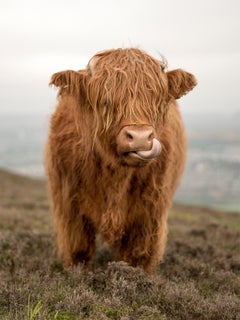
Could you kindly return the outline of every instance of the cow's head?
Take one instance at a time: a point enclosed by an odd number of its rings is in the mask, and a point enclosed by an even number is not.
[[[179,98],[192,89],[196,85],[196,81],[193,75],[181,69],[166,72],[164,62],[155,59],[139,49],[118,49],[103,52],[96,55],[90,60],[86,69],[78,72],[72,71],[65,71],[53,75],[50,84],[60,87],[60,95],[71,95],[77,97],[80,107],[87,108],[92,115],[93,132],[93,140],[99,139],[99,143],[104,144],[110,150],[124,163],[130,165],[138,165],[144,164],[157,157],[161,152],[161,143],[158,136],[159,128],[164,125],[164,120],[166,117],[171,100]]]

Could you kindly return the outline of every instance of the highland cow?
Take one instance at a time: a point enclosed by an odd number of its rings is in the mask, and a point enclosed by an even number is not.
[[[193,75],[181,69],[166,72],[166,62],[153,58],[139,49],[132,48],[105,51],[95,55],[88,64],[85,70],[75,71],[69,70],[57,73],[52,76],[50,84],[59,88],[59,101],[55,112],[52,117],[46,151],[46,166],[52,205],[53,221],[59,252],[66,267],[81,263],[89,267],[93,260],[95,249],[95,237],[99,233],[105,242],[114,249],[117,260],[124,261],[135,267],[139,266],[149,273],[153,273],[163,256],[167,233],[167,217],[174,193],[183,171],[186,155],[186,141],[183,125],[176,101],[196,85],[196,81]]]

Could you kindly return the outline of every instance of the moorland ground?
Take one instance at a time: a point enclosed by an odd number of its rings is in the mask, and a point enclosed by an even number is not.
[[[91,320],[112,319],[120,320],[175,319],[205,319],[209,320],[240,319],[240,213],[220,212],[204,208],[174,205],[169,215],[169,234],[164,262],[160,264],[154,276],[148,276],[140,269],[135,269],[122,262],[114,262],[113,254],[99,240],[93,270],[87,272],[79,268],[65,271],[57,257],[51,226],[48,201],[45,181],[27,178],[0,170],[0,319],[6,320],[43,319],[68,320],[87,319]]]

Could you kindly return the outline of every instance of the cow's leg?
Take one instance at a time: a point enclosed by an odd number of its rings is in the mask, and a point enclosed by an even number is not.
[[[118,249],[118,260],[126,261],[126,262],[135,267],[139,266],[143,268],[147,273],[152,274],[155,270],[158,262],[161,261],[164,253],[165,246],[167,234],[167,228],[166,213],[157,220],[145,219],[138,221],[129,226],[125,233],[123,237],[120,245]]]
[[[64,241],[64,245],[63,256],[66,267],[76,265],[80,263],[88,267],[92,263],[93,257],[95,250],[95,231],[93,226],[89,220],[84,216],[79,216],[72,219],[63,227]]]
[[[66,267],[72,266],[81,263],[86,266],[88,266],[91,264],[95,250],[95,230],[92,224],[84,215],[76,214],[72,211],[67,220],[61,217],[56,219],[54,223],[57,239],[57,243],[60,255],[63,259],[64,263]]]
[[[72,266],[81,263],[88,267],[91,264],[95,250],[95,228],[89,219],[85,215],[81,214],[81,206],[78,201],[77,192],[74,192],[73,186],[67,183],[67,181],[63,182],[63,179],[56,184],[56,180],[50,182],[50,187],[52,202],[52,209],[54,232],[55,230],[58,249],[59,254],[63,260],[66,267]]]

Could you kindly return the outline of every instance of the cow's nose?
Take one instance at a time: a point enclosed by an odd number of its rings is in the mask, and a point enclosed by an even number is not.
[[[128,145],[131,150],[136,150],[134,151],[143,150],[147,150],[151,149],[154,136],[154,132],[152,128],[142,129],[134,129],[126,127],[124,128],[123,128],[121,133],[122,139],[122,143]]]

